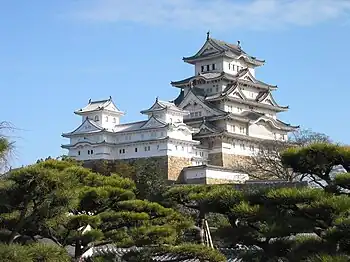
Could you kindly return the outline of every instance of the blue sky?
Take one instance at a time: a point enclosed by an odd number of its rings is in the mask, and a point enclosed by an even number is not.
[[[327,134],[337,141],[350,144],[348,115],[350,111],[350,86],[348,80],[350,72],[350,1],[344,0],[147,0],[57,0],[50,1],[40,0],[24,1],[18,0],[0,1],[0,87],[2,100],[0,104],[0,120],[10,121],[18,130],[13,134],[17,147],[13,165],[29,164],[42,157],[60,155],[66,152],[59,147],[67,141],[61,137],[61,133],[71,131],[79,125],[81,119],[72,112],[85,105],[89,99],[104,99],[111,95],[119,108],[126,112],[123,122],[139,120],[143,117],[138,111],[150,107],[156,96],[169,101],[177,96],[178,90],[170,86],[170,81],[180,80],[193,74],[192,67],[182,62],[182,57],[194,54],[205,41],[206,31],[210,28],[212,37],[235,43],[240,40],[245,51],[267,61],[266,65],[257,71],[257,77],[269,83],[279,85],[279,90],[275,92],[275,98],[282,105],[290,105],[290,111],[280,115],[281,120]]]

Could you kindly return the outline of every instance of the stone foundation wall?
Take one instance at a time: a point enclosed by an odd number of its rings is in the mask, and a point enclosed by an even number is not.
[[[132,159],[127,159],[105,160],[94,160],[84,161],[83,166],[91,169],[96,172],[106,175],[111,174],[109,173],[114,173],[118,174],[122,176],[131,177],[139,170],[137,169],[142,169],[146,165],[151,164],[157,167],[157,170],[166,180],[168,175],[168,159],[165,155],[160,157],[156,157]]]
[[[236,183],[235,184],[239,182],[237,181],[236,181],[225,179],[208,178],[206,178],[206,179],[206,184],[232,184]]]
[[[216,153],[208,154],[208,164],[211,165],[219,166],[223,166],[223,153],[219,152],[221,153]]]
[[[191,165],[191,160],[188,158],[184,158],[178,157],[168,156],[168,161],[167,159],[168,165],[168,178],[166,179],[173,181],[178,181],[182,182],[183,180],[182,175],[182,171],[184,167],[187,167]]]
[[[90,160],[84,162],[84,166],[91,169],[96,172],[107,175],[111,173],[115,173],[119,174],[123,176],[132,176],[138,169],[142,169],[143,166],[151,164],[151,165],[156,167],[160,174],[164,176],[164,178],[170,181],[178,181],[182,180],[181,173],[183,168],[191,165],[191,161],[189,158],[185,158],[168,156],[163,156],[161,157],[153,157],[147,158],[129,159],[107,160]]]
[[[238,165],[236,164],[243,165],[249,165],[250,161],[250,157],[246,156],[243,156],[231,154],[225,154],[224,152],[223,157],[223,167],[229,168],[233,168]]]

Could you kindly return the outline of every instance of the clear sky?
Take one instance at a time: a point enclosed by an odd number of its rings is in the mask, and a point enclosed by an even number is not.
[[[350,0],[126,0],[30,0],[0,0],[0,87],[1,93],[0,120],[10,121],[19,130],[14,133],[17,146],[14,165],[29,164],[42,157],[57,156],[66,152],[59,147],[67,141],[60,134],[74,130],[80,123],[80,117],[74,115],[73,111],[84,106],[90,98],[98,100],[112,96],[118,107],[126,113],[123,122],[141,120],[140,110],[148,108],[158,95],[160,99],[169,100],[175,98],[180,90],[170,86],[170,81],[180,80],[193,75],[193,68],[182,61],[182,57],[194,54],[205,41],[206,33],[210,28],[212,37],[235,43],[239,39],[245,52],[266,60],[266,65],[257,70],[257,77],[266,82],[279,85],[275,97],[280,105],[290,105],[290,111],[279,116],[286,122],[328,134],[336,141],[350,143],[349,129],[350,89],[348,78],[350,74]]]

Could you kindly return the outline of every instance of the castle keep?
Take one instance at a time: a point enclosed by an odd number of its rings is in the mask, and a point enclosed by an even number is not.
[[[259,143],[263,140],[272,140],[287,141],[287,134],[298,127],[280,121],[277,117],[278,112],[288,111],[288,107],[279,105],[273,97],[273,91],[277,90],[277,86],[265,83],[257,79],[255,70],[264,64],[264,61],[249,55],[242,50],[239,42],[235,45],[211,38],[208,32],[206,41],[195,55],[183,58],[183,61],[194,66],[194,75],[183,80],[170,82],[172,86],[179,89],[179,95],[174,101],[163,101],[156,99],[151,107],[140,112],[145,116],[146,120],[128,123],[120,123],[123,113],[117,106],[111,98],[99,101],[91,101],[84,107],[74,112],[82,118],[81,125],[72,132],[64,133],[63,137],[70,138],[70,143],[61,146],[69,150],[68,155],[79,160],[114,160],[137,161],[137,159],[156,159],[162,167],[167,179],[175,181],[180,179],[186,183],[241,183],[248,179],[247,175],[234,172],[230,167],[236,161],[243,161],[257,151]]]

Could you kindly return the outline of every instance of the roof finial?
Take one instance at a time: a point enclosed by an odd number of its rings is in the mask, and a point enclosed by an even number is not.
[[[157,103],[159,99],[157,95],[156,100]]]
[[[91,97],[89,100],[89,103],[91,103]]]
[[[207,40],[209,40],[210,36],[210,29],[207,33]]]
[[[112,98],[113,97],[109,96],[109,99],[112,100]]]
[[[241,48],[241,41],[239,40],[238,39],[237,44],[238,48]]]

